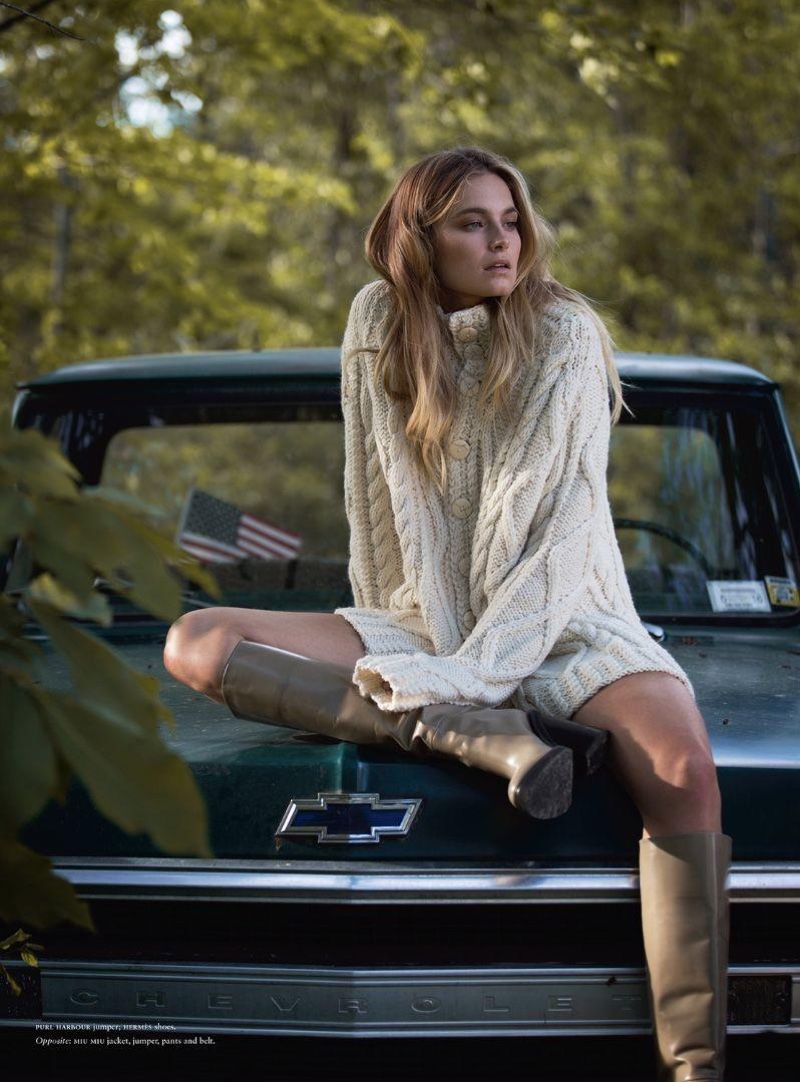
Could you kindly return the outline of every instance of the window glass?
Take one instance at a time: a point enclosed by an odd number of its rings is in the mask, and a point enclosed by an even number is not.
[[[222,589],[221,603],[260,608],[323,609],[349,603],[349,585],[347,577],[348,532],[343,495],[343,432],[337,421],[302,421],[179,425],[124,430],[112,438],[106,452],[102,482],[135,495],[162,511],[161,527],[211,567]]]
[[[616,426],[612,432],[608,477],[610,502],[627,575],[638,611],[643,615],[760,614],[792,611],[791,605],[773,603],[770,592],[773,580],[797,581],[796,560],[771,451],[760,413],[753,409],[637,407],[635,420]]]
[[[343,494],[344,448],[341,422],[334,416],[285,414],[280,419],[169,424],[153,415],[150,427],[123,430],[112,437],[107,449],[102,480],[159,507],[165,529],[189,548],[209,525],[219,531],[204,550],[222,589],[221,603],[250,607],[325,611],[352,603],[347,573],[348,533]],[[661,402],[637,404],[636,416],[613,428],[608,473],[611,506],[628,578],[639,613],[646,618],[673,615],[760,617],[793,612],[792,604],[774,602],[773,583],[798,581],[798,567],[783,497],[760,404],[674,406]],[[255,543],[239,553],[225,550],[236,543],[239,517],[256,532]],[[275,531],[277,548],[268,551],[259,544],[258,530]]]

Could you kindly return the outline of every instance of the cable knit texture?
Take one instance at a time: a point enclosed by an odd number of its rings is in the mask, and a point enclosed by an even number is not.
[[[603,686],[634,672],[661,671],[673,674],[694,694],[687,676],[667,651],[651,639],[636,613],[614,531],[606,486],[610,417],[607,375],[598,331],[590,314],[570,302],[558,302],[539,318],[531,362],[514,393],[515,417],[493,426],[478,409],[478,395],[490,348],[491,318],[487,304],[445,315],[453,338],[450,362],[457,370],[458,405],[447,449],[448,476],[444,496],[418,467],[405,434],[409,405],[392,400],[375,378],[375,354],[390,305],[390,287],[379,280],[363,288],[353,301],[342,348],[342,396],[346,440],[345,499],[351,535],[349,572],[356,606],[336,609],[360,635],[368,653],[356,663],[353,679],[362,693],[390,712],[445,702],[538,708],[552,717],[567,718]]]

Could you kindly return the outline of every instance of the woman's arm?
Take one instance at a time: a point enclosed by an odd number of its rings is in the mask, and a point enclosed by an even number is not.
[[[390,493],[380,466],[373,425],[372,402],[366,376],[366,366],[372,355],[354,351],[365,346],[377,347],[380,323],[386,310],[386,285],[377,281],[363,288],[352,303],[342,346],[342,374],[341,397],[344,420],[345,451],[344,496],[350,535],[349,575],[356,607],[371,609],[386,608],[389,593],[398,585],[400,568],[397,541],[391,536],[392,516]]]
[[[520,554],[512,570],[494,586],[487,568],[487,603],[470,635],[453,655],[439,657],[421,653],[401,656],[366,656],[357,663],[354,676],[363,693],[371,696],[385,710],[403,710],[434,702],[480,702],[495,706],[505,700],[544,661],[575,610],[597,559],[598,526],[606,506],[606,473],[610,423],[607,374],[598,330],[591,317],[581,313],[571,316],[565,349],[546,362],[540,377],[546,388],[546,397],[536,396],[536,408],[528,417],[523,452],[500,480],[497,498],[504,503],[499,519],[503,545],[512,549],[518,539]],[[521,518],[522,528],[513,525],[533,497],[533,517]]]

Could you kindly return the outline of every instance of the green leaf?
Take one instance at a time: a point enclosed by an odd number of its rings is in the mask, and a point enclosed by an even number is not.
[[[153,734],[157,732],[159,720],[171,718],[170,713],[158,698],[159,681],[154,677],[139,673],[126,664],[113,650],[93,634],[69,623],[56,613],[33,600],[30,604],[33,615],[47,633],[54,647],[66,657],[76,697],[97,714],[105,715],[111,724],[128,728],[133,732],[142,731]]]
[[[68,794],[73,778],[73,773],[69,766],[58,749],[55,749],[56,769],[56,775],[52,796],[62,807],[66,804]]]
[[[131,545],[125,559],[124,569],[130,577],[131,585],[123,592],[137,605],[171,624],[182,613],[181,586],[177,579],[162,562],[160,558],[147,551],[140,545],[135,547]]]
[[[39,813],[56,791],[56,763],[51,740],[43,721],[38,701],[15,683],[4,673],[0,672],[0,744],[3,754],[3,775],[0,787],[0,832],[7,835]]]
[[[19,484],[32,493],[69,499],[77,499],[77,483],[80,479],[80,472],[63,455],[55,442],[33,429],[22,431],[11,429],[0,434],[0,483],[10,481]]]
[[[86,591],[78,590],[69,580],[65,584],[79,594],[90,590],[96,570],[115,569],[121,565],[129,548],[127,538],[116,519],[84,500],[75,503],[53,500],[41,501],[37,502],[30,543],[37,561],[60,577],[80,575],[80,581],[90,581]]]
[[[177,574],[182,578],[197,585],[211,597],[218,599],[222,596],[219,584],[211,571],[205,568],[194,559],[176,547],[177,553],[174,558],[168,557],[173,564]]]
[[[194,778],[186,763],[166,746],[156,734],[136,729],[122,717],[99,712],[85,702],[78,702],[66,693],[50,691],[42,694],[47,700],[47,714],[61,753],[86,786],[98,810],[127,833],[147,832],[157,846],[168,853],[211,856],[205,805]]]
[[[18,489],[6,487],[0,487],[0,549],[4,549],[17,537],[25,534],[29,526],[33,513],[33,506],[30,498]]]
[[[80,597],[88,596],[92,588],[95,576],[92,565],[86,555],[89,544],[87,537],[84,553],[74,554],[58,540],[58,532],[54,533],[37,533],[29,536],[28,541],[31,552],[36,562],[55,576],[65,588]]]
[[[142,499],[132,494],[110,486],[102,485],[83,488],[83,496],[85,500],[94,501],[117,508],[123,511],[131,511],[158,519],[164,518],[166,513],[163,508]]]
[[[213,596],[219,596],[215,581],[195,560],[187,560],[187,554],[176,545],[173,540],[141,518],[137,518],[121,508],[110,508],[100,505],[97,512],[112,515],[125,540],[125,551],[116,567],[123,566],[131,581],[125,592],[137,605],[171,622],[179,616],[182,610],[180,580],[167,565],[180,565],[177,569],[182,576],[196,582],[204,588],[210,587]]]
[[[22,920],[41,928],[48,927],[65,920],[90,930],[94,928],[89,910],[85,903],[79,900],[72,886],[53,872],[51,861],[17,842],[0,839],[0,920],[16,922]]]
[[[39,506],[32,545],[37,559],[61,578],[71,575],[65,585],[80,594],[73,583],[86,580],[89,568],[97,571],[144,609],[170,622],[181,613],[180,583],[165,565],[161,554],[164,544],[171,552],[174,547],[170,541],[126,512],[106,505],[101,500],[87,499],[76,506],[56,502]],[[48,545],[46,565],[41,549]],[[86,564],[83,573],[79,568],[80,563]]]
[[[23,637],[25,618],[18,612],[14,603],[4,596],[0,596],[0,668],[19,682],[27,684],[40,677],[43,654],[38,646]]]
[[[76,618],[93,620],[102,626],[109,627],[113,621],[112,611],[107,598],[93,590],[88,595],[79,596],[59,583],[50,573],[46,572],[37,576],[25,590],[26,595],[33,600],[41,602],[62,613]]]
[[[31,950],[23,948],[20,952],[20,956],[25,963],[32,967],[38,967],[39,963],[38,959],[34,953]]]
[[[87,491],[86,499],[95,500],[105,512],[112,511],[129,536],[134,535],[150,550],[157,553],[177,570],[182,577],[194,582],[214,597],[220,597],[219,588],[214,576],[176,544],[173,539],[154,526],[141,518],[128,513],[128,503],[138,503],[136,499],[116,490],[98,488]],[[134,598],[138,603],[147,608],[146,601]],[[169,619],[177,618],[178,613],[171,613]],[[157,509],[160,516],[164,514],[163,510]],[[109,501],[114,507],[106,506]]]

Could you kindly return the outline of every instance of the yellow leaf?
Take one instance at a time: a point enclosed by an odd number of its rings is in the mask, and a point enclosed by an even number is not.
[[[21,987],[13,978],[10,973],[4,965],[0,962],[0,972],[7,983],[11,992],[15,996],[20,996],[22,991]]]
[[[6,950],[21,943],[26,943],[30,938],[30,934],[20,928],[14,933],[3,940],[0,940],[0,949]]]

